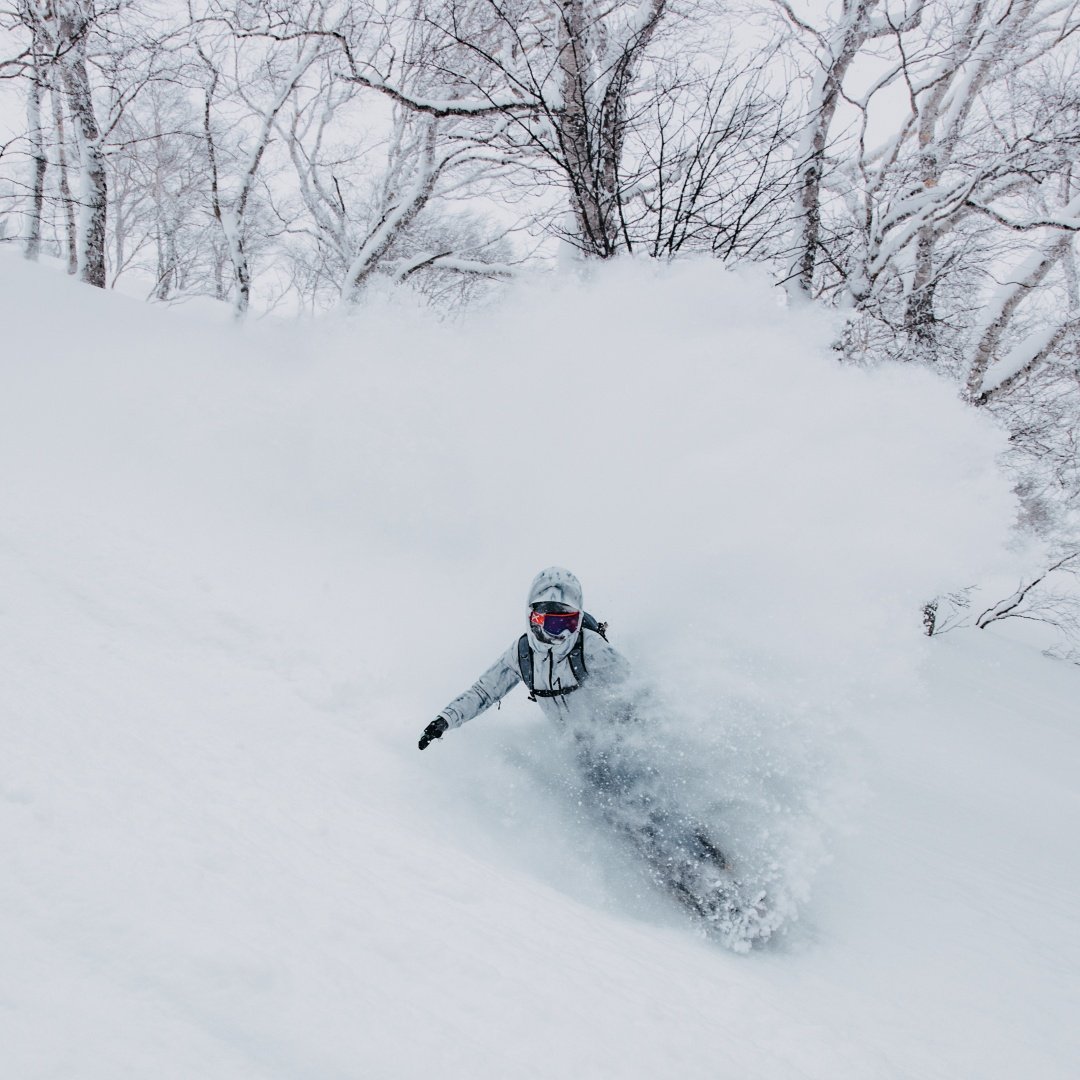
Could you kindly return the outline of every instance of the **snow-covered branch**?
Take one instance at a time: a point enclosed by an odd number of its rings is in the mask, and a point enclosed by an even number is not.
[[[396,103],[416,112],[430,115],[438,118],[457,117],[483,117],[524,109],[528,112],[531,107],[511,97],[495,98],[488,100],[440,99],[414,95],[376,76],[369,76],[358,72],[350,76],[351,81],[366,88],[378,91]]]
[[[1008,618],[1029,618],[1060,626],[1064,618],[1076,622],[1075,609],[1080,602],[1075,598],[1051,598],[1049,602],[1033,604],[1031,598],[1036,589],[1045,582],[1050,575],[1073,565],[1080,559],[1080,551],[1073,550],[1064,555],[1029,581],[1021,583],[1013,593],[985,610],[975,619],[975,625],[982,630],[996,621]]]

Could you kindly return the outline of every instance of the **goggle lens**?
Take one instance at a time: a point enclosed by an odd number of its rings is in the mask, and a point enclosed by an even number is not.
[[[532,612],[530,618],[532,625],[542,628],[546,634],[552,637],[557,637],[568,632],[575,632],[578,628],[580,620],[580,612],[560,612],[552,613]]]

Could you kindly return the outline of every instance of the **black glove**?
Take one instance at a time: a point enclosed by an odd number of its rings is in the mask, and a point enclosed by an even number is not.
[[[418,745],[420,750],[424,750],[433,741],[440,738],[449,729],[449,723],[442,717],[440,716],[427,725],[419,741]]]

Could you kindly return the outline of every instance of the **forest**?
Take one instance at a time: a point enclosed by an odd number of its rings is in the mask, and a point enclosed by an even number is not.
[[[600,261],[709,259],[766,273],[786,305],[813,304],[833,311],[838,364],[919,366],[952,383],[958,397],[1008,432],[1003,465],[1019,498],[1028,571],[1015,587],[987,595],[973,579],[927,601],[921,615],[927,634],[1010,619],[1035,620],[1052,630],[1055,654],[1080,659],[1080,274],[1077,263],[1080,208],[1080,10],[1072,0],[739,0],[4,0],[0,17],[0,244],[36,261],[52,260],[88,286],[128,291],[158,304],[209,296],[238,318],[312,316],[342,307],[356,316],[359,335],[369,299],[401,291],[447,318],[494,301],[517,280],[544,273],[585,273]]]

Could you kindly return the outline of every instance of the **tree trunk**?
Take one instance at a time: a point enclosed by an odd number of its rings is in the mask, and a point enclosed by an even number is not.
[[[973,403],[983,404],[987,399],[984,383],[991,366],[998,357],[999,346],[1019,306],[1046,277],[1049,272],[1065,255],[1072,243],[1072,235],[1067,233],[1053,235],[1018,267],[1008,274],[1008,285],[1002,288],[986,310],[965,383],[966,398]]]
[[[178,256],[176,244],[176,223],[168,218],[163,226],[159,225],[156,237],[157,259],[157,282],[154,292],[154,297],[159,300],[168,300],[176,286]]]
[[[80,207],[78,238],[78,261],[80,278],[88,284],[101,288],[106,288],[106,238],[108,191],[105,165],[82,41],[83,30],[74,26],[65,26],[64,40],[72,43],[69,53],[62,62],[62,74],[80,151],[81,166]]]
[[[76,219],[68,175],[67,140],[62,97],[55,79],[51,86],[51,94],[56,135],[57,162],[61,208],[63,216],[66,245],[67,272],[74,277],[78,270],[78,251]]]
[[[935,224],[929,221],[920,228],[916,239],[913,277],[904,310],[904,330],[910,342],[926,355],[923,359],[932,359],[931,348],[935,339],[934,280],[934,250],[937,237]],[[940,168],[936,145],[937,114],[948,83],[943,80],[939,91],[932,95],[920,117],[919,141],[920,147],[920,177],[924,190],[931,191],[938,186]]]
[[[906,301],[904,313],[904,331],[909,340],[925,354],[924,359],[933,359],[932,348],[936,337],[935,332],[937,320],[934,304],[935,283],[933,258],[936,236],[934,226],[929,224],[920,229],[916,242],[914,270],[911,287]]]
[[[810,118],[804,131],[799,154],[798,195],[799,222],[795,240],[795,254],[788,280],[788,293],[808,297],[812,291],[821,234],[821,190],[825,167],[829,133],[841,93],[843,81],[852,62],[868,36],[868,19],[879,0],[845,0],[841,24],[826,42],[826,55],[821,58],[822,68],[810,97]]]
[[[438,121],[429,117],[420,138],[422,148],[411,188],[392,198],[381,219],[369,235],[347,269],[342,289],[342,298],[347,304],[358,301],[366,285],[398,238],[407,230],[427,205],[434,191],[442,166],[437,159],[438,135]]]
[[[31,78],[28,102],[28,121],[32,166],[30,219],[27,227],[25,253],[27,259],[35,261],[39,258],[47,165],[41,116],[43,93],[42,61],[36,34],[33,49],[33,72]]]
[[[586,257],[606,258],[613,254],[605,226],[604,213],[600,198],[596,163],[590,137],[586,90],[589,77],[586,35],[587,25],[584,0],[563,0],[559,7],[559,67],[561,78],[562,108],[557,124],[557,137],[570,185],[570,198],[577,231],[579,248]]]

